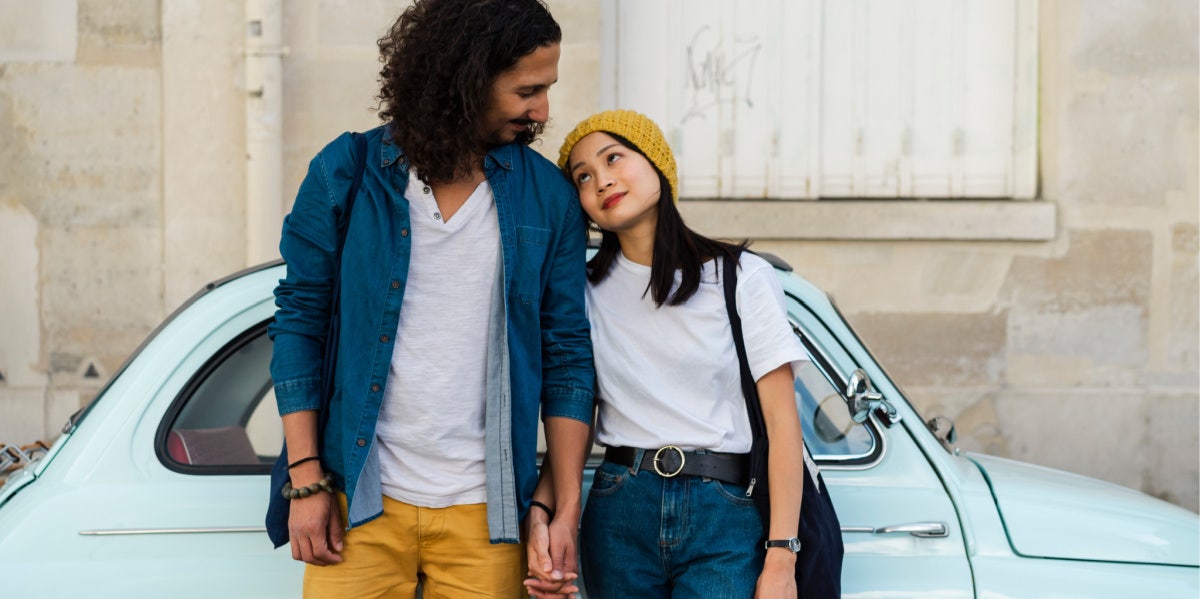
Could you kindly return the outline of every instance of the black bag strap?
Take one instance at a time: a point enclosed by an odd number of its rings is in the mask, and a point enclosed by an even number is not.
[[[330,311],[322,363],[322,379],[321,408],[318,414],[318,435],[320,441],[328,419],[328,406],[333,393],[333,385],[339,341],[341,290],[341,260],[353,208],[363,177],[367,162],[368,145],[366,135],[356,132],[351,134],[355,144],[355,173],[343,209],[337,217],[337,243],[334,255],[334,270]]]
[[[764,418],[754,378],[750,370],[740,317],[737,311],[736,299],[737,273],[742,249],[737,249],[734,254],[723,259],[723,272],[722,279],[725,303],[739,362],[741,385],[749,419],[753,439],[751,453],[751,473],[748,491],[766,522],[769,515],[769,495],[767,474],[767,457],[769,446]]]
[[[840,599],[842,563],[844,552],[839,520],[829,494],[820,492],[822,485],[820,472],[810,475],[806,472],[802,477],[804,498],[797,529],[804,546],[797,558],[795,573],[798,595],[807,599]],[[751,452],[751,480],[758,479],[757,488],[751,486],[752,496],[763,520],[764,533],[769,530],[769,494],[766,463],[768,451],[765,423],[755,384],[749,366],[740,319],[736,307],[737,267],[740,252],[733,258],[726,258],[723,267],[723,284],[726,305],[740,365],[742,387],[754,437]]]

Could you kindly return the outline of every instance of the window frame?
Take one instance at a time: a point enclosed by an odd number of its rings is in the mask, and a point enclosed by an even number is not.
[[[154,435],[154,453],[160,463],[169,470],[182,474],[207,476],[218,475],[269,475],[272,469],[272,463],[205,465],[183,464],[174,460],[167,450],[168,437],[184,409],[204,383],[232,356],[251,343],[267,335],[267,327],[275,320],[272,316],[240,332],[205,360],[204,364],[191,376],[174,398],[161,419]],[[258,403],[248,407],[238,418],[238,425],[245,426]]]
[[[798,309],[789,311],[789,322],[817,369],[822,372],[844,402],[845,398],[842,390],[846,388],[848,378],[823,345],[814,340],[814,338],[827,339],[836,344],[848,357],[849,354],[820,318],[798,297],[786,291],[785,298]],[[842,457],[814,453],[812,457],[820,468],[836,470],[864,470],[872,468],[881,461],[886,453],[887,437],[883,432],[883,428],[874,414],[870,414],[867,420],[862,423],[874,440],[871,451],[865,455]],[[821,330],[814,333],[806,321],[820,325]]]

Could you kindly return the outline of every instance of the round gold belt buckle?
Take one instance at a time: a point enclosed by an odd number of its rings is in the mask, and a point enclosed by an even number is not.
[[[653,460],[655,472],[665,478],[669,478],[674,477],[681,473],[684,467],[686,460],[684,453],[679,447],[671,445],[665,446],[656,451]],[[663,453],[668,450],[672,450],[678,453],[680,462],[678,468],[669,473],[663,471],[660,467],[661,460]]]

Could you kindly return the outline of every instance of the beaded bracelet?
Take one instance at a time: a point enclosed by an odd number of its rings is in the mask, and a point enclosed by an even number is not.
[[[555,515],[554,510],[547,505],[539,501],[535,500],[530,500],[531,507],[536,507],[540,508],[546,512],[552,521]]]
[[[334,490],[332,486],[332,479],[327,475],[319,481],[311,485],[294,490],[290,481],[285,482],[281,492],[282,495],[285,499],[292,500],[300,498],[306,498],[322,491],[333,494]]]

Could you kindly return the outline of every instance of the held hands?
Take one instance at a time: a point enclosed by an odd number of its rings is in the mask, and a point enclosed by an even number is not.
[[[537,599],[568,599],[580,591],[575,583],[577,579],[576,542],[578,515],[558,513],[552,522],[544,510],[533,508],[527,516],[527,543],[528,577],[525,581],[525,585],[530,594]]]
[[[326,492],[319,492],[308,497],[291,500],[288,525],[293,559],[317,566],[325,566],[339,563],[343,560],[339,554],[343,547],[343,537],[344,533],[336,496]],[[306,471],[301,473],[298,468],[293,474],[293,484],[309,482],[308,477],[318,481],[321,477],[319,464],[311,463],[303,466],[311,466],[316,475]]]
[[[763,570],[756,584],[755,599],[797,599],[798,593],[795,581],[796,555],[784,548],[773,548],[767,550]]]

